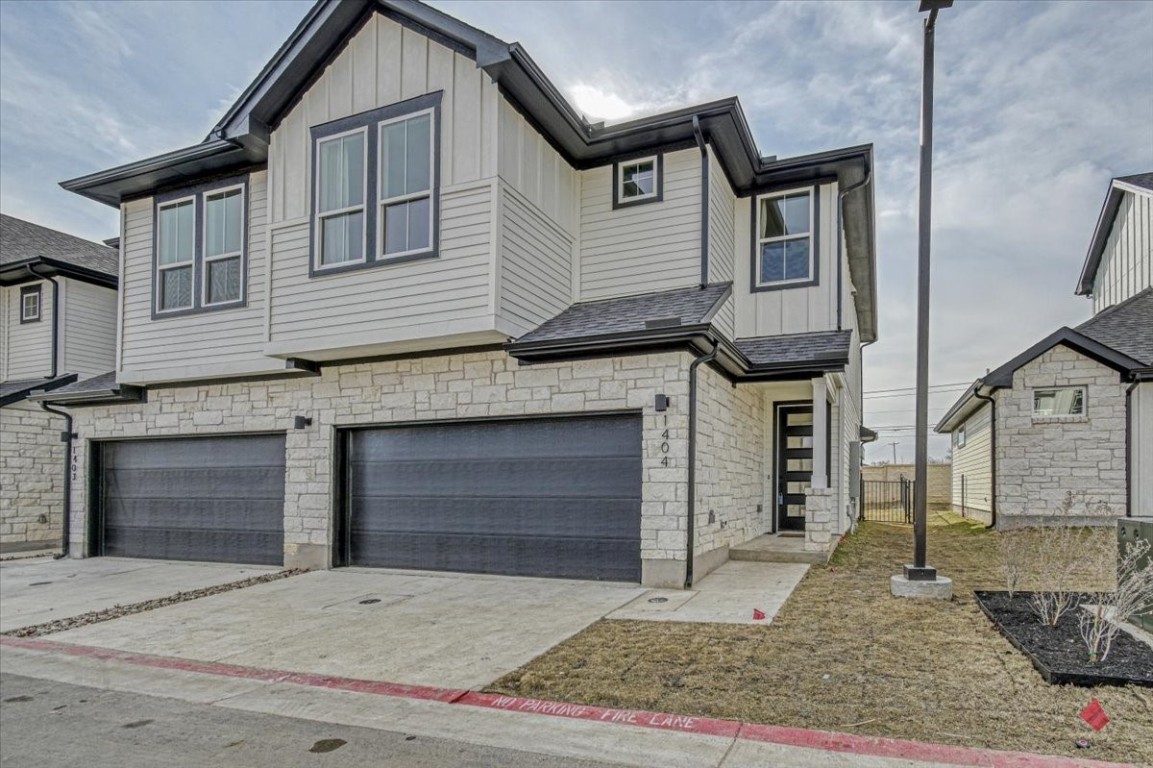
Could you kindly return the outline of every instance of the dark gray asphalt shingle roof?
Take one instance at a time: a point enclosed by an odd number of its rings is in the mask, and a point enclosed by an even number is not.
[[[103,392],[117,388],[115,372],[108,372],[97,376],[75,382],[53,390],[53,395],[93,392]]]
[[[1128,299],[1105,310],[1074,329],[1090,338],[1146,365],[1153,365],[1153,288],[1148,288]]]
[[[0,213],[0,264],[14,263],[37,257],[47,258],[117,276],[119,268],[118,252],[106,246]]]
[[[517,343],[552,341],[601,336],[610,334],[645,331],[647,321],[680,318],[680,325],[695,325],[704,322],[713,308],[730,290],[730,283],[708,285],[705,289],[695,287],[575,304],[518,339]]]
[[[841,361],[848,362],[852,333],[846,330],[782,335],[741,340],[736,342],[736,346],[748,359],[752,366],[761,366],[791,363]]]
[[[58,389],[61,383],[74,378],[76,374],[66,374],[53,379],[44,377],[31,379],[11,380],[0,382],[0,403],[4,405],[22,400],[33,391],[44,389],[53,390]]]
[[[1153,191],[1153,172],[1149,172],[1116,178],[1115,180],[1148,190]]]

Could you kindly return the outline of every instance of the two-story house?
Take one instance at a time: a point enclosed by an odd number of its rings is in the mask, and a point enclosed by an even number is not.
[[[67,427],[67,419],[28,399],[33,392],[58,388],[76,381],[113,370],[115,357],[118,257],[115,249],[0,213],[0,552],[58,549],[62,546],[67,445],[60,437]]]
[[[506,43],[423,4],[402,0],[321,0],[201,144],[63,183],[65,188],[121,210],[123,277],[115,380],[76,385],[52,397],[75,413],[78,469],[85,478],[72,495],[72,553],[277,563],[315,567],[354,565],[623,580],[681,588],[724,561],[730,548],[770,532],[800,536],[811,554],[825,558],[853,517],[861,406],[861,347],[877,339],[872,147],[860,146],[785,159],[761,156],[736,97],[613,125],[591,124],[576,113],[518,43]],[[146,392],[144,401],[124,402],[130,385]]]
[[[1071,492],[1076,502],[1072,512],[1079,522],[1110,525],[1119,516],[1153,516],[1153,172],[1112,179],[1075,292],[1092,298],[1094,317],[1074,328],[1063,327],[975,382],[941,419],[936,429],[953,437],[953,508],[1002,527],[1034,524],[1054,515]]]

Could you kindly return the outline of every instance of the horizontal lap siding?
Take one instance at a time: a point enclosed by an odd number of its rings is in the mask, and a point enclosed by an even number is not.
[[[5,379],[16,379],[33,378],[51,375],[53,285],[46,281],[40,281],[41,293],[41,321],[22,324],[20,320],[21,314],[21,288],[35,284],[30,283],[24,286],[11,286],[0,288],[7,296],[3,331],[7,337],[7,362]]]
[[[116,290],[69,279],[65,279],[66,289],[64,305],[65,313],[62,369],[66,372],[79,374],[82,378],[115,370],[116,306]]]
[[[612,165],[582,172],[580,265],[580,298],[585,301],[697,285],[700,279],[701,171],[700,153],[694,149],[667,153],[664,157],[663,201],[613,210]]]
[[[709,151],[709,283],[734,281],[735,259],[735,211],[737,200],[710,146]],[[731,339],[735,333],[735,301],[731,296],[721,307],[714,320],[717,327]]]
[[[966,421],[966,444],[962,447],[954,447],[952,461],[952,501],[955,509],[960,509],[963,503],[966,508],[990,511],[992,507],[991,459],[992,455],[990,408],[986,404]],[[964,502],[962,498],[962,478],[964,478]]]
[[[493,82],[472,60],[376,13],[345,47],[274,130],[271,137],[269,163],[274,184],[272,222],[293,221],[310,215],[311,158],[312,154],[311,127],[437,91],[443,91],[440,116],[441,184],[444,188],[495,176],[498,90]]]
[[[1153,284],[1153,197],[1130,192],[1125,194],[1114,220],[1112,230],[1106,244],[1093,289],[1094,311],[1099,312],[1108,307],[1121,302]]]
[[[248,237],[246,307],[153,320],[153,253],[154,201],[150,198],[124,204],[125,230],[125,271],[121,286],[123,293],[123,333],[121,369],[135,371],[147,371],[175,367],[202,366],[206,375],[211,375],[214,365],[268,362],[263,354],[266,257],[267,171],[250,174],[247,204],[249,223]]]
[[[442,192],[440,257],[315,278],[309,278],[309,225],[284,226],[273,231],[273,260],[272,341],[277,342],[325,338],[338,334],[382,332],[413,326],[412,338],[426,337],[419,324],[490,317],[491,184],[484,184],[455,191]]]
[[[569,305],[572,291],[572,237],[522,196],[501,183],[500,281],[501,293],[498,314],[518,336],[530,330],[564,310]]]

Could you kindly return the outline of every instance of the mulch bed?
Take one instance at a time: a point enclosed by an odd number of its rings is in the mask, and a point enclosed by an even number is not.
[[[1047,683],[1085,686],[1134,684],[1153,688],[1153,649],[1122,630],[1116,635],[1106,661],[1091,662],[1079,630],[1078,615],[1085,610],[1077,606],[1065,612],[1054,627],[1044,626],[1030,607],[1030,592],[1016,592],[1011,598],[1007,591],[976,591],[975,595],[980,608],[1015,647],[1028,657]],[[1094,604],[1098,595],[1087,593],[1078,597],[1081,603]]]

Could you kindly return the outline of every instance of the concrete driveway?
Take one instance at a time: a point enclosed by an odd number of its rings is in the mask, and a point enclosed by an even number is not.
[[[344,569],[309,573],[51,635],[51,640],[142,653],[309,673],[455,688],[479,688],[515,669],[599,619],[646,593],[637,585],[531,578]]]
[[[0,561],[0,632],[78,615],[86,612],[164,597],[179,592],[214,586],[280,570],[276,567],[144,560],[115,558],[63,559],[41,559]]]

